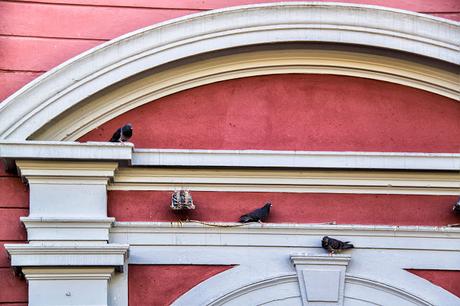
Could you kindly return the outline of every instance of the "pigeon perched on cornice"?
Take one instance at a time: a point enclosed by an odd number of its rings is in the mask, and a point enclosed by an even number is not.
[[[322,247],[327,250],[330,254],[333,254],[338,253],[345,249],[349,249],[354,248],[353,244],[349,243],[349,241],[344,242],[337,239],[331,238],[325,235],[322,239]]]
[[[117,129],[110,140],[110,142],[124,142],[128,141],[131,137],[133,132],[132,125],[129,123],[122,127]]]
[[[458,215],[460,215],[460,197],[456,204],[454,204],[453,208],[453,212]]]
[[[268,201],[264,206],[253,211],[240,217],[239,222],[244,223],[253,222],[257,222],[261,223],[263,221],[268,217],[272,204]]]

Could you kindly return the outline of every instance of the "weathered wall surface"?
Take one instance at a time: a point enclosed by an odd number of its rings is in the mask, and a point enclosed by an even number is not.
[[[0,304],[7,303],[15,303],[19,305],[26,305],[27,301],[27,286],[26,281],[16,277],[12,269],[6,252],[3,246],[6,243],[18,243],[26,241],[26,232],[19,218],[28,215],[28,191],[25,186],[21,181],[21,179],[5,172],[4,165],[0,161],[0,289]]]
[[[46,0],[48,1],[0,1],[0,82],[2,86],[0,90],[0,101],[4,99],[35,78],[66,60],[97,45],[123,34],[146,26],[177,17],[206,10],[238,5],[269,2],[275,1],[241,0],[197,1],[192,0],[182,1],[150,1],[144,0],[118,1],[102,0],[94,1],[90,0],[72,1]],[[427,1],[410,1],[353,0],[341,2],[377,5],[419,12],[453,20],[460,20],[460,5],[458,1],[452,0],[446,0],[433,2]]]
[[[460,120],[460,104],[453,100],[420,90],[385,82],[351,77],[327,75],[302,75],[290,74],[246,78],[216,83],[178,93],[134,109],[104,124],[80,139],[80,141],[107,141],[118,127],[128,122],[133,124],[135,131],[132,141],[137,148],[220,149],[293,150],[318,151],[448,152],[453,153],[460,152]]]

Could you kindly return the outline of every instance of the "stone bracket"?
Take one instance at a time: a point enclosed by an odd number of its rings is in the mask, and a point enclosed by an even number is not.
[[[346,267],[351,259],[350,255],[331,255],[305,254],[296,254],[291,256],[291,261],[296,268],[303,305],[314,306],[342,306],[344,302],[344,292]]]

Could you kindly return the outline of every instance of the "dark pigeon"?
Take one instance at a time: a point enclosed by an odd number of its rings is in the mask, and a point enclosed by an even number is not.
[[[354,248],[353,244],[350,244],[349,241],[345,242],[326,236],[325,235],[322,239],[322,247],[327,250],[330,254],[333,254],[341,252],[342,250]]]
[[[261,222],[265,220],[268,216],[272,205],[269,201],[264,206],[253,211],[240,217],[239,222],[243,223],[254,222]]]
[[[453,210],[453,212],[458,215],[460,215],[460,198],[455,205],[454,203]]]
[[[117,129],[110,140],[110,142],[124,142],[128,141],[131,137],[133,132],[132,125],[128,123],[122,127]]]

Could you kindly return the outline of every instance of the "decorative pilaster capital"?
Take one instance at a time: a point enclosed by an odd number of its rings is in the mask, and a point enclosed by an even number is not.
[[[23,269],[25,268],[40,267],[111,267],[121,271],[128,257],[128,253],[129,245],[125,244],[74,244],[70,245],[52,245],[30,244],[6,244],[4,245],[11,258],[11,266]]]

